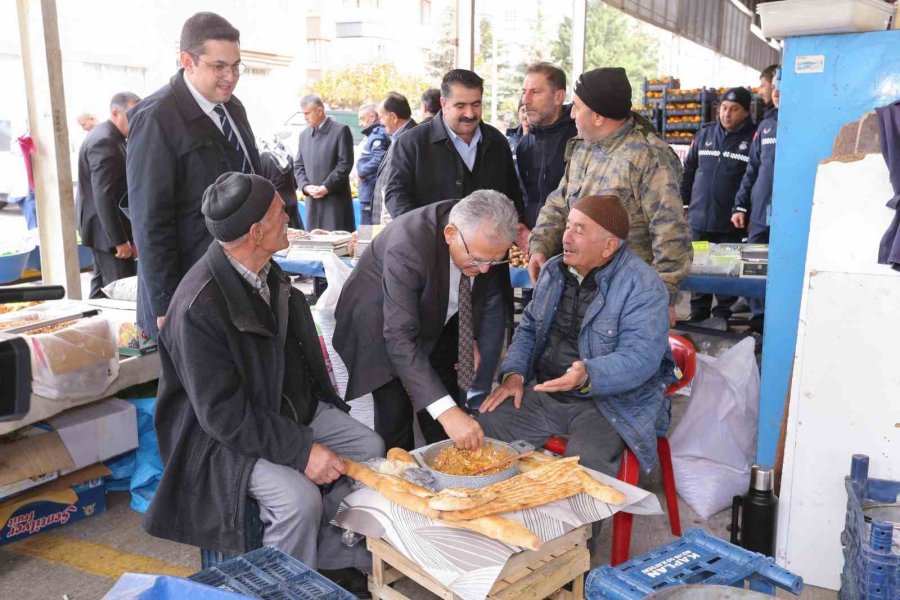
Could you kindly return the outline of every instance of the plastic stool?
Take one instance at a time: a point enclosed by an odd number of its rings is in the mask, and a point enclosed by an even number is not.
[[[256,501],[249,497],[246,500],[244,525],[245,539],[245,552],[247,552],[261,548],[263,539],[263,525],[260,518],[259,507]],[[225,561],[241,555],[240,553],[236,554],[228,554],[208,548],[201,548],[201,568],[205,570]]]

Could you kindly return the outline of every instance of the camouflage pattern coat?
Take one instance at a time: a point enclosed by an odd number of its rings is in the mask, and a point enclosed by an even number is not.
[[[618,131],[603,139],[591,142],[579,137],[571,139],[566,149],[567,166],[558,188],[548,196],[529,239],[530,253],[541,253],[548,258],[560,253],[562,249],[562,237],[570,208],[578,199],[590,195],[614,194],[620,198],[630,216],[629,248],[656,270],[668,289],[672,305],[677,299],[678,284],[689,274],[693,256],[690,231],[685,221],[679,189],[682,173],[682,166],[677,156],[646,122],[632,117]]]

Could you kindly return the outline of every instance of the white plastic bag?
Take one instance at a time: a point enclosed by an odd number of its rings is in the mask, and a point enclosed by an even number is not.
[[[349,277],[352,272],[352,268],[344,263],[341,259],[331,252],[322,254],[321,258],[325,272],[328,285],[325,291],[318,299],[316,303],[317,310],[322,311],[327,311],[333,313],[336,308],[343,285]]]
[[[100,396],[118,376],[119,368],[117,341],[109,321],[100,315],[81,320],[62,330],[55,332],[24,336],[30,347],[32,361],[33,393],[50,399],[71,401]]]
[[[746,338],[716,358],[698,354],[697,372],[692,384],[691,399],[685,414],[674,431],[669,437],[678,494],[705,520],[731,505],[733,496],[744,493],[748,489],[750,467],[755,458],[758,427],[759,373],[754,353],[755,344],[753,338]]]

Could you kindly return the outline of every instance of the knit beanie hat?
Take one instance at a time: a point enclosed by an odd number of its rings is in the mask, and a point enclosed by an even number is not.
[[[574,92],[591,110],[605,117],[618,120],[627,118],[631,112],[632,102],[632,88],[627,78],[625,69],[620,67],[609,67],[595,69],[584,73],[577,79]]]
[[[728,90],[722,98],[722,101],[731,101],[740,104],[745,110],[750,111],[751,95],[748,89],[743,87],[736,87]]]
[[[624,240],[628,238],[630,223],[629,217],[623,205],[618,197],[613,195],[587,196],[578,200],[571,208],[580,211],[619,239]]]
[[[258,175],[229,172],[219,176],[217,180],[207,188],[203,195],[202,204],[202,212],[208,229],[215,239],[224,242],[232,241],[247,233],[252,225],[262,219],[268,210],[275,196],[275,188],[268,180]]]

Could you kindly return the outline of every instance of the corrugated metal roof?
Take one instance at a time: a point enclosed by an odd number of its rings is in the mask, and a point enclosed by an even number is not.
[[[761,70],[769,65],[780,62],[780,52],[751,32],[750,26],[756,22],[755,8],[759,0],[602,0],[606,3],[634,17],[674,33],[748,66]]]

